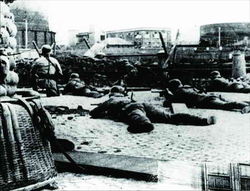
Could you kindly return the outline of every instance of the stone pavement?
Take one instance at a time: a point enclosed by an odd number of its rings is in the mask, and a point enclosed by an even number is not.
[[[88,116],[80,116],[76,114],[57,116],[52,116],[56,126],[56,133],[58,137],[70,139],[76,144],[76,150],[103,153],[141,157],[145,157],[157,159],[164,161],[173,161],[177,164],[181,164],[181,161],[197,165],[203,162],[226,163],[235,162],[250,163],[250,122],[250,114],[241,114],[240,112],[216,110],[196,109],[189,109],[191,113],[204,116],[213,115],[217,115],[217,124],[209,126],[191,126],[163,124],[155,124],[155,128],[151,133],[137,134],[130,134],[127,130],[127,124],[106,119],[92,119]],[[137,182],[133,180],[107,178],[107,177],[78,175],[64,173],[59,175],[60,184],[59,188],[70,190],[70,185],[76,190],[81,188],[81,181],[84,181],[84,186],[87,189],[98,189],[99,182],[106,189],[140,189],[144,190],[148,188],[155,189],[163,189],[162,186],[169,188],[169,190],[190,190],[195,189],[190,184],[180,185],[171,183],[171,178],[167,178],[157,183],[147,183]],[[96,106],[90,105],[103,102],[107,97],[97,99],[73,96],[60,96],[62,97],[42,98],[44,105],[65,105],[75,109],[78,105],[82,105],[84,109],[91,109]],[[141,101],[146,101],[162,105],[162,99],[157,97],[159,95],[148,92],[135,92],[135,99]],[[250,94],[243,94],[223,93],[223,97],[233,100],[243,100],[250,101]],[[78,184],[73,183],[66,186],[60,180],[76,181]],[[179,174],[179,172],[188,174],[185,167],[183,171],[178,168],[173,175]]]
[[[54,118],[56,125],[56,132],[59,137],[68,138],[74,142],[77,150],[125,155],[154,158],[164,160],[173,160],[198,162],[250,162],[250,152],[249,148],[250,142],[250,114],[241,114],[240,112],[216,110],[194,109],[190,109],[191,113],[204,116],[213,115],[217,115],[217,124],[209,126],[191,126],[164,124],[155,124],[155,128],[151,133],[137,134],[131,134],[127,132],[127,124],[106,119],[91,119],[89,116],[66,115],[58,116]],[[85,109],[89,109],[93,108],[92,103],[98,103],[108,98],[95,99],[83,97],[61,96],[62,97],[47,98],[43,99],[45,104],[51,103],[61,105],[66,104],[71,107],[76,107],[81,104]],[[144,93],[136,92],[135,98],[142,98],[141,94],[147,99],[157,104],[161,104],[163,100],[156,98],[157,94]],[[223,94],[231,99],[247,99],[246,94],[235,95]],[[72,116],[72,119],[68,117]]]

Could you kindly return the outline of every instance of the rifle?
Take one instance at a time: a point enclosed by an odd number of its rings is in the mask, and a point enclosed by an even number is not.
[[[40,58],[41,56],[41,54],[37,45],[35,41],[32,41],[33,46],[34,44],[35,49],[39,56]]]
[[[167,68],[169,60],[170,60],[170,58],[174,51],[176,47],[179,36],[179,28],[176,35],[176,37],[175,42],[172,48],[171,49],[167,59],[166,60],[163,65],[162,68],[165,69]]]
[[[158,90],[154,89],[156,90],[151,90],[151,93],[160,93],[165,91],[163,90]]]
[[[85,39],[87,38],[83,38],[84,41],[88,49],[90,49],[91,48],[87,40]]]
[[[160,39],[162,44],[162,46],[166,55],[167,57],[168,55],[165,43],[161,32],[159,32]]]
[[[127,93],[129,91],[149,91],[152,89],[149,87],[127,87],[126,89]]]

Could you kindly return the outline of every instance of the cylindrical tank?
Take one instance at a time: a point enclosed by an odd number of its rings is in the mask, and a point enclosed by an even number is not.
[[[235,44],[236,43],[240,43],[244,44],[244,41],[247,41],[250,37],[250,23],[248,22],[237,22],[235,23],[217,23],[213,24],[203,25],[200,28],[200,43],[207,46],[230,46]]]
[[[240,51],[237,51],[233,53],[233,57],[232,72],[232,77],[236,79],[237,78],[242,77],[246,75],[246,67],[245,54]]]

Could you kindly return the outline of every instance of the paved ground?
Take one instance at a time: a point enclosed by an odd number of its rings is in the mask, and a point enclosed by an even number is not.
[[[76,145],[76,150],[124,155],[149,157],[166,161],[181,161],[190,162],[193,164],[198,164],[201,162],[213,162],[217,163],[240,162],[250,163],[250,128],[249,124],[250,120],[250,114],[242,114],[239,112],[215,110],[190,109],[191,113],[204,116],[213,115],[217,116],[217,124],[210,126],[179,126],[167,124],[155,124],[155,129],[151,133],[139,134],[131,134],[127,132],[125,124],[105,119],[92,119],[88,116],[71,115],[55,116],[53,119],[56,125],[56,132],[59,137],[71,139]],[[102,101],[108,98],[95,99],[83,97],[65,96],[50,98],[44,98],[42,102],[46,105],[66,105],[75,109],[78,105],[82,105],[86,109],[90,109],[96,107],[90,104],[103,102]],[[135,92],[135,99],[140,101],[145,100],[161,105],[163,100],[158,98],[158,94],[153,94],[149,92]],[[109,189],[120,189],[123,181],[133,185],[135,189],[141,184],[136,182],[131,183],[127,180],[121,181],[114,179],[110,179],[104,178],[104,187],[108,185],[110,180],[112,185]],[[224,93],[223,96],[232,100],[245,100],[250,101],[250,94],[238,94]],[[85,177],[76,178],[73,174],[62,174],[58,176],[63,180],[65,178],[73,181],[81,179]],[[91,178],[91,176],[87,176],[86,181],[84,181],[84,186]],[[154,189],[158,188],[159,184],[152,184]],[[61,185],[61,188],[71,189],[69,187]],[[122,189],[131,189],[128,185]],[[146,189],[143,185],[140,189]],[[95,180],[98,182],[100,177]]]

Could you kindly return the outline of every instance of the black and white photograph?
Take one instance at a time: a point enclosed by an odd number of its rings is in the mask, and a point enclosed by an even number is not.
[[[250,0],[0,0],[0,191],[34,191],[131,190],[200,191],[250,191]]]

